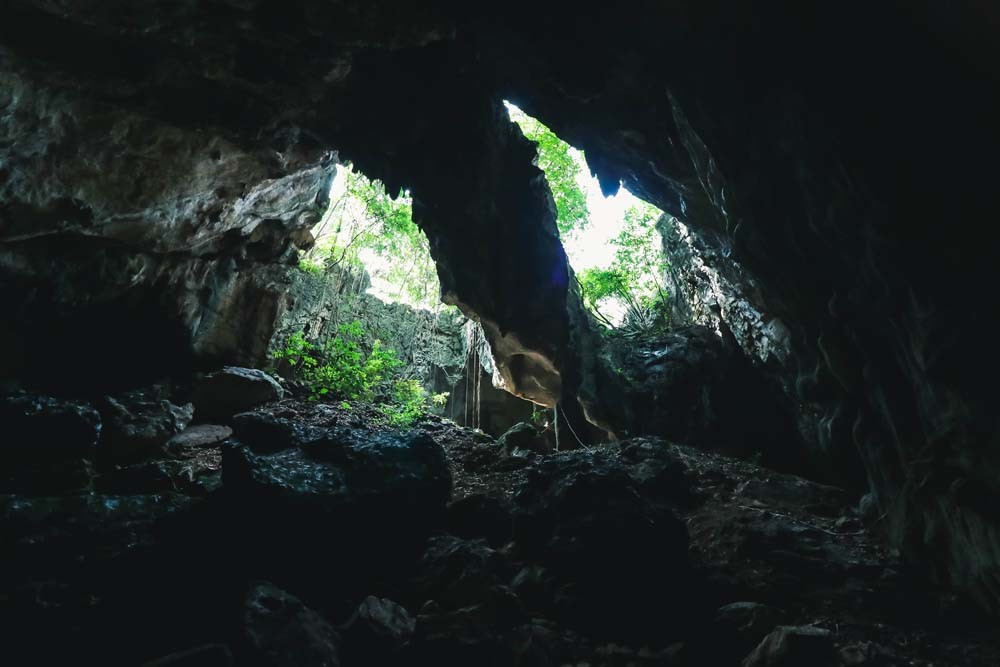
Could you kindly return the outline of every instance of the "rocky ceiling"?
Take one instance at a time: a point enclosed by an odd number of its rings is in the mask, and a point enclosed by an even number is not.
[[[858,3],[646,2],[565,9],[541,3],[404,3],[303,0],[127,1],[7,0],[0,7],[0,265],[3,271],[5,375],[54,377],[75,358],[76,377],[102,370],[101,357],[148,335],[168,364],[258,360],[280,304],[280,267],[307,243],[336,159],[351,159],[364,173],[413,192],[415,216],[430,237],[446,298],[480,317],[510,388],[546,404],[561,396],[575,423],[613,424],[609,386],[582,353],[593,335],[574,298],[546,184],[532,162],[533,148],[506,119],[501,100],[509,98],[580,149],[608,192],[623,184],[696,229],[711,230],[760,285],[769,311],[790,327],[792,352],[780,370],[795,399],[812,413],[815,446],[868,480],[893,541],[938,577],[973,591],[988,607],[1000,600],[1000,533],[995,504],[1000,485],[993,291],[999,57],[992,46],[1000,15],[982,3]],[[109,323],[89,340],[86,364],[69,334]]]

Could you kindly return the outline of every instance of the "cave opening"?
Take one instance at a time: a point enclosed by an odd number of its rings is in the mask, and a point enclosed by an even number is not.
[[[515,424],[532,417],[533,405],[495,386],[494,357],[478,323],[441,299],[441,287],[426,233],[413,221],[413,198],[406,189],[390,194],[382,182],[368,178],[350,163],[338,164],[329,189],[329,203],[320,220],[312,227],[310,247],[300,249],[291,291],[297,297],[272,337],[269,354],[274,372],[286,379],[303,383],[312,400],[334,401],[346,409],[372,402],[397,427],[407,427],[423,414],[446,416],[455,423],[498,436]]]
[[[363,290],[387,303],[401,303],[437,313],[448,307],[440,300],[440,286],[426,235],[414,222],[412,216],[412,198],[409,192],[388,193],[381,182],[369,179],[348,163],[338,167],[330,187],[328,207],[322,218],[311,230],[314,241],[312,247],[300,251],[299,270],[314,272],[348,271],[358,276],[355,289]]]
[[[577,287],[588,309],[602,326],[613,329],[626,325],[633,328],[648,328],[658,321],[662,325],[669,299],[667,259],[658,225],[670,218],[662,210],[632,194],[626,187],[619,185],[616,192],[607,194],[587,164],[585,154],[560,138],[547,126],[508,101],[503,102],[508,115],[526,137],[536,144],[538,153],[537,164],[544,173],[556,207],[556,224],[568,261],[575,274]]]
[[[780,666],[1000,665],[1000,526],[996,351],[987,339],[998,328],[988,289],[997,262],[981,222],[994,214],[999,101],[994,12],[977,3],[775,3],[639,2],[625,10],[602,4],[414,3],[305,0],[97,3],[9,0],[0,7],[0,516],[0,623],[9,632],[0,659],[13,664],[267,665]]]

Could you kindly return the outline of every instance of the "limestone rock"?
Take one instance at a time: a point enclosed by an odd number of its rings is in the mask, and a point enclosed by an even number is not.
[[[522,422],[513,426],[499,437],[497,441],[498,447],[507,455],[515,455],[519,450],[522,455],[528,452],[538,454],[551,453],[553,444],[532,424]]]
[[[336,585],[363,586],[368,576],[390,568],[408,555],[417,552],[431,530],[443,524],[452,481],[441,447],[424,433],[391,434],[336,428],[326,430],[321,437],[276,452],[259,454],[235,440],[223,448],[223,482],[235,535],[250,561],[261,563],[268,571],[312,587],[332,580],[320,573],[334,570],[353,573],[350,578]]]
[[[721,337],[707,327],[690,326],[678,328],[652,338],[630,342],[625,359],[626,371],[634,380],[627,389],[625,399],[631,411],[628,427],[634,434],[658,435],[671,440],[745,456],[760,455],[772,467],[801,470],[803,466],[801,447],[791,406],[778,387],[753,366],[736,344]]]
[[[295,447],[314,440],[322,438],[326,431],[308,424],[276,414],[272,411],[265,410],[240,413],[232,418],[233,431],[240,442],[249,446],[256,452],[274,452]]]
[[[721,645],[716,647],[724,654],[728,662],[734,662],[760,643],[766,636],[787,618],[787,613],[772,606],[753,602],[736,602],[725,605],[717,610],[714,622],[719,634],[717,638]]]
[[[832,635],[828,630],[809,626],[780,626],[767,636],[742,663],[742,667],[796,667],[800,665],[808,665],[818,667],[834,667],[838,662]]]
[[[994,342],[1000,315],[989,307],[996,246],[981,223],[995,214],[997,71],[995,25],[976,3],[922,3],[908,21],[890,2],[845,9],[835,2],[803,9],[789,1],[763,13],[750,3],[650,2],[634,13],[580,5],[565,39],[544,27],[566,22],[563,7],[538,4],[528,23],[502,3],[398,7],[396,3],[302,1],[289,15],[280,3],[226,1],[221,11],[195,12],[189,3],[143,3],[127,13],[102,3],[20,0],[4,15],[0,80],[0,287],[6,360],[22,380],[33,374],[46,388],[127,378],[201,361],[258,363],[284,301],[283,269],[323,210],[333,147],[394,191],[412,188],[415,220],[428,234],[446,299],[482,321],[506,387],[551,406],[561,397],[574,423],[617,421],[590,353],[594,349],[557,233],[554,201],[535,163],[535,149],[509,122],[501,102],[508,96],[582,151],[606,194],[624,186],[694,229],[710,232],[725,268],[751,275],[755,293],[738,306],[724,292],[720,312],[744,347],[789,347],[776,372],[800,409],[807,447],[844,480],[871,485],[889,539],[911,559],[928,563],[936,580],[968,590],[996,611],[1000,526],[989,501],[1000,495],[995,380],[1000,370]],[[106,362],[137,337],[160,352],[112,369]],[[137,305],[146,304],[153,326],[139,327]],[[775,336],[756,335],[773,322]]]
[[[194,408],[190,403],[180,406],[157,396],[156,389],[147,391],[140,390],[114,397],[106,396],[101,405],[104,428],[102,433],[101,450],[102,459],[109,463],[133,463],[162,453],[168,440],[185,429],[193,418]]]
[[[204,377],[195,385],[193,399],[199,420],[206,419],[219,419],[226,420],[239,413],[269,402],[280,400],[285,392],[274,379],[262,370],[236,367],[226,367]]]
[[[331,625],[319,614],[303,604],[299,599],[267,582],[259,582],[253,586],[247,597],[244,613],[244,627],[247,640],[257,659],[270,667],[297,667],[301,665],[315,665],[319,667],[339,667],[340,661],[338,652],[339,636]]]
[[[195,448],[208,447],[218,445],[230,437],[233,433],[233,429],[228,426],[212,424],[201,424],[190,426],[173,436],[167,443],[167,449],[173,451]]]
[[[577,451],[549,456],[525,471],[525,479],[515,496],[514,541],[527,555],[538,559],[555,573],[557,580],[569,584],[560,603],[561,613],[591,631],[645,638],[662,631],[662,625],[676,619],[681,610],[669,603],[688,582],[688,531],[661,496],[653,498],[642,493],[639,483],[632,477],[629,463],[606,452]],[[658,608],[655,620],[645,611],[650,608]]]
[[[357,664],[365,663],[374,664],[390,664],[412,637],[415,631],[416,621],[403,607],[389,599],[367,596],[342,628],[343,638],[343,653],[346,660],[352,660]]]

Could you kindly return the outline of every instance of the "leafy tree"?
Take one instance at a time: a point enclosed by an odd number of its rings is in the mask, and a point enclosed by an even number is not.
[[[385,285],[388,297],[416,307],[440,308],[440,290],[435,265],[430,255],[427,235],[412,221],[412,199],[404,192],[394,199],[379,181],[373,181],[345,166],[342,170],[343,186],[315,231],[318,240],[314,248],[307,252],[300,263],[302,270],[321,273],[342,265],[367,269],[373,280]],[[366,266],[365,255],[380,260]]]
[[[544,172],[557,209],[557,226],[562,236],[585,228],[589,222],[589,213],[585,195],[578,183],[578,178],[581,172],[580,159],[574,155],[572,148],[558,137],[545,125],[513,106],[507,106],[511,120],[518,125],[525,137],[537,144],[537,164]]]
[[[615,247],[615,255],[611,265],[607,267],[586,269],[579,274],[578,281],[584,302],[597,318],[610,327],[615,326],[600,309],[616,299],[625,305],[626,320],[638,326],[649,326],[662,315],[668,296],[665,281],[667,261],[662,251],[660,238],[655,224],[661,213],[658,209],[648,204],[643,203],[629,208],[625,214],[622,230],[612,243]]]

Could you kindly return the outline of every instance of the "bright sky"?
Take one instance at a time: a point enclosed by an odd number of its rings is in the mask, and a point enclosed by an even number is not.
[[[621,232],[625,212],[631,207],[639,204],[640,200],[622,187],[614,197],[604,197],[597,179],[591,174],[583,153],[575,148],[569,147],[570,155],[580,168],[577,183],[586,196],[590,222],[589,226],[580,234],[561,238],[572,267],[578,272],[584,269],[609,265],[614,258],[615,248],[609,242]],[[505,101],[505,106],[515,113],[524,113],[518,107]]]
[[[576,180],[586,196],[589,213],[590,225],[579,234],[563,238],[563,244],[571,264],[576,271],[610,264],[614,257],[615,247],[609,242],[620,233],[623,225],[625,212],[631,207],[637,205],[641,201],[624,188],[620,188],[617,194],[611,197],[604,197],[597,179],[591,175],[582,153],[574,148],[570,148],[571,155],[582,169]]]

